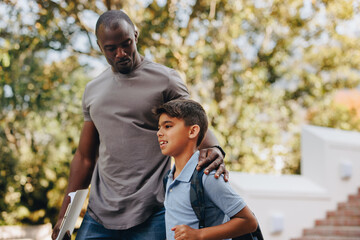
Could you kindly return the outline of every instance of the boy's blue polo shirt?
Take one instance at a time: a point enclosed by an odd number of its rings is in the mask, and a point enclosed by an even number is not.
[[[167,240],[174,239],[174,231],[170,231],[174,226],[184,224],[196,229],[198,229],[199,222],[191,206],[190,197],[190,181],[194,170],[197,165],[199,156],[199,150],[192,155],[192,156],[176,179],[173,181],[173,174],[175,170],[175,165],[169,174],[166,189],[165,200],[164,204],[166,210],[165,215]],[[229,218],[233,216],[243,209],[246,205],[240,196],[231,188],[229,183],[224,181],[222,177],[216,180],[214,176],[215,170],[208,175],[204,174],[202,179],[204,188],[205,196],[206,209],[205,213],[206,217],[205,224],[206,227],[219,225],[229,220]]]

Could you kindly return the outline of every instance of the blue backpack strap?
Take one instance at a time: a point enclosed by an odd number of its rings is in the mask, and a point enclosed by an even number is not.
[[[171,170],[168,170],[165,175],[163,179],[163,182],[164,192],[166,192],[166,187],[168,179],[168,176]]]
[[[199,172],[195,169],[193,173],[191,178],[190,197],[191,205],[196,215],[199,220],[199,229],[204,228],[205,226],[205,205],[204,190],[203,186],[202,179],[204,173],[204,169],[200,170]],[[238,237],[233,238],[233,240],[264,240],[259,224],[255,232],[246,234]]]
[[[199,229],[204,228],[205,226],[205,205],[204,190],[203,186],[202,179],[204,172],[204,170],[197,171],[196,168],[195,168],[191,178],[190,193],[190,199],[191,205],[199,221]]]

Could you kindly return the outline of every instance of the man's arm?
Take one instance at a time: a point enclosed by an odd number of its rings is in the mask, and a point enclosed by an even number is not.
[[[217,170],[214,178],[218,178],[223,172],[224,174],[224,180],[228,182],[229,176],[229,174],[225,167],[224,161],[224,157],[225,157],[219,148],[213,146],[219,146],[218,140],[216,138],[214,134],[211,130],[208,130],[202,142],[199,147],[200,151],[199,162],[197,167],[197,171],[204,167],[207,167],[204,171],[205,174],[210,174],[208,173],[215,169]]]
[[[52,239],[56,239],[60,229],[59,228],[64,216],[67,207],[71,199],[68,197],[68,193],[76,191],[76,190],[88,188],[90,183],[94,167],[97,159],[99,143],[99,138],[97,130],[93,123],[94,122],[86,121],[85,120],[81,134],[78,148],[76,151],[70,167],[70,174],[69,178],[68,185],[66,192],[56,225],[54,227],[52,235]]]

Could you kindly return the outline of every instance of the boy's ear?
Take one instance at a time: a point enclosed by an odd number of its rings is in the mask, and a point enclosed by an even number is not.
[[[197,137],[198,137],[200,130],[200,129],[199,125],[192,125],[190,128],[189,134],[189,138],[192,139],[196,138]]]

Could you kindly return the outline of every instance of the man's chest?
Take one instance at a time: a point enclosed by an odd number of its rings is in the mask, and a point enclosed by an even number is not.
[[[93,91],[94,93],[89,99],[89,109],[91,117],[95,123],[99,123],[105,119],[110,119],[128,121],[133,119],[147,121],[153,121],[154,117],[151,110],[164,102],[163,95],[163,88],[154,84],[148,83],[145,81],[133,81],[135,82],[127,81],[121,82],[113,81],[106,84],[98,91]]]

